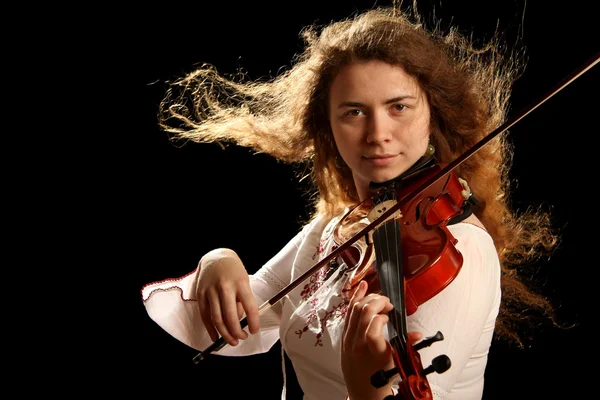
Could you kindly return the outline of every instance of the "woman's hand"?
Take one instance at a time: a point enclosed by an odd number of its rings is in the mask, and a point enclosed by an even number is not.
[[[366,295],[368,287],[367,282],[361,281],[349,304],[343,335],[341,362],[349,399],[353,400],[372,399],[382,399],[392,394],[392,384],[394,380],[390,379],[389,384],[377,390],[371,383],[371,376],[379,370],[387,371],[396,367],[394,360],[391,346],[384,336],[383,331],[385,325],[389,320],[387,313],[394,308],[387,296],[375,294]],[[419,332],[408,332],[408,340],[411,345],[422,339],[423,335]]]
[[[237,345],[239,341],[247,338],[248,334],[242,328],[240,322],[245,312],[247,320],[249,332],[255,334],[259,329],[259,319],[258,308],[253,294],[250,287],[248,273],[241,260],[234,251],[227,249],[215,249],[202,257],[196,282],[196,292],[198,304],[202,320],[212,340],[218,340],[219,333],[227,343],[233,346]]]
[[[372,375],[380,369],[388,370],[394,368],[394,363],[391,346],[384,336],[383,331],[385,325],[389,320],[387,313],[394,308],[387,296],[375,294],[366,295],[368,286],[367,282],[361,281],[348,306],[343,336],[341,355],[342,369],[349,396],[353,400],[382,399],[391,394],[392,379],[387,386],[378,389],[374,387],[370,380]]]

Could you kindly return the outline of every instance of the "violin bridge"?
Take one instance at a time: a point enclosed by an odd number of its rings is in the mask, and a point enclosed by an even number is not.
[[[380,218],[380,216],[388,210],[396,205],[397,201],[393,199],[385,200],[373,206],[372,210],[368,213],[367,217],[370,222],[373,222]],[[386,222],[387,220],[394,219],[398,219],[402,218],[402,214],[400,209],[395,212],[384,221],[382,220],[380,223]]]

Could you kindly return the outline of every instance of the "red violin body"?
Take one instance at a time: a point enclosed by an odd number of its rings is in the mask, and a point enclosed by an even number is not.
[[[457,275],[462,265],[463,259],[461,253],[455,248],[456,240],[447,227],[451,219],[461,215],[466,198],[465,194],[466,188],[452,171],[428,187],[418,196],[403,200],[431,176],[438,172],[441,167],[435,164],[402,180],[400,189],[393,195],[401,202],[400,209],[401,216],[395,218],[399,219],[401,232],[403,274],[406,282],[405,299],[406,312],[408,316],[416,311],[419,306],[443,290]],[[376,272],[372,251],[368,246],[360,255],[353,246],[341,256],[348,266],[355,265],[358,269],[346,288],[346,297],[350,297],[361,280],[367,280],[371,292],[378,292],[380,288]]]

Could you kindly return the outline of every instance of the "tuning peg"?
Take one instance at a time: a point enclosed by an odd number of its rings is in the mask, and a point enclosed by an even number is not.
[[[395,367],[387,371],[383,370],[378,371],[371,376],[371,384],[376,388],[380,388],[384,386],[388,383],[389,379],[398,373],[399,371],[397,367]]]
[[[435,372],[439,374],[444,372],[448,370],[451,366],[451,362],[449,357],[445,355],[436,356],[432,361],[431,365],[423,370],[423,375],[427,375],[433,372]]]
[[[439,331],[435,334],[436,335],[424,339],[413,346],[413,348],[417,351],[426,347],[429,347],[432,343],[443,340],[444,338],[443,334]]]

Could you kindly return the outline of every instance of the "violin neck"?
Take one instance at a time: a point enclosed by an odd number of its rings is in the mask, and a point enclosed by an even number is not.
[[[387,327],[391,326],[397,332],[390,332],[390,337],[398,336],[400,348],[405,348],[405,344],[407,340],[405,293],[405,281],[403,272],[400,222],[394,219],[390,219],[378,227],[373,233],[373,243],[375,252],[376,264],[382,294],[389,298],[395,308],[390,314],[390,323]]]

